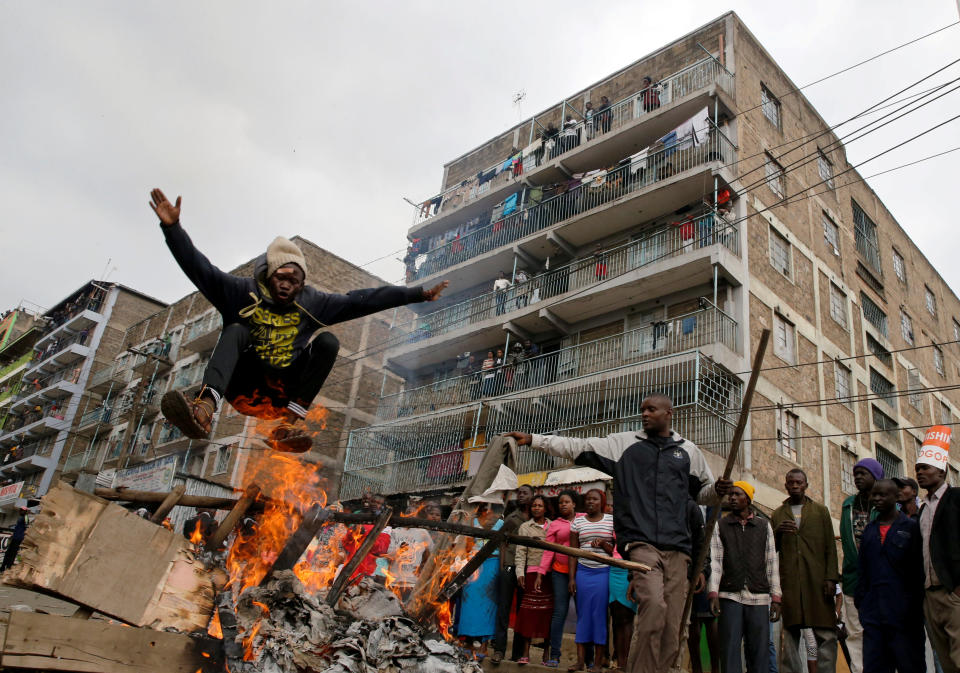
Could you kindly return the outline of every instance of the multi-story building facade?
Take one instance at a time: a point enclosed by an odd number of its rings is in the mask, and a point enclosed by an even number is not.
[[[222,328],[222,317],[198,291],[131,325],[123,336],[123,346],[115,358],[101,362],[86,386],[91,398],[78,423],[78,434],[63,462],[63,474],[71,480],[81,472],[97,472],[100,485],[114,484],[130,475],[140,480],[151,468],[160,473],[169,463],[178,480],[186,480],[189,493],[216,494],[227,488],[241,488],[249,481],[244,475],[252,451],[263,451],[264,445],[257,440],[257,420],[239,415],[226,401],[216,415],[209,440],[190,440],[162,418],[158,404],[166,391],[178,389],[190,396],[200,390],[202,375]],[[326,409],[311,420],[315,449],[303,459],[321,463],[331,493],[335,498],[349,430],[371,423],[382,383],[381,357],[363,355],[367,344],[385,339],[390,325],[383,315],[375,315],[327,328],[340,340],[341,348],[337,363],[314,403]],[[292,239],[304,253],[308,270],[308,283],[325,292],[334,293],[384,285],[384,281],[303,238]],[[236,275],[252,275],[255,259],[230,271]]]
[[[19,498],[26,499],[42,496],[55,478],[61,455],[74,438],[82,409],[86,404],[85,388],[94,362],[101,359],[112,359],[117,353],[127,327],[165,304],[121,285],[90,281],[66,297],[41,317],[39,335],[31,329],[3,349],[18,358],[10,365],[20,378],[19,384],[4,406],[9,408],[0,435],[0,448],[4,455],[0,477],[22,483]]]
[[[757,503],[770,508],[780,504],[784,472],[799,465],[809,476],[811,494],[838,514],[841,500],[852,488],[851,466],[860,456],[877,456],[891,474],[910,471],[924,427],[957,417],[960,393],[944,385],[957,373],[960,302],[850,164],[836,135],[735,14],[730,12],[530,118],[445,165],[441,192],[423,201],[408,234],[407,279],[411,285],[451,279],[451,293],[438,304],[412,307],[416,315],[396,318],[386,341],[388,367],[405,378],[400,390],[384,386],[376,424],[350,434],[341,496],[349,499],[368,489],[389,493],[447,491],[465,482],[477,465],[487,437],[508,430],[587,436],[640,428],[639,402],[649,392],[665,392],[674,399],[674,428],[703,448],[716,474],[722,470],[758,336],[765,327],[773,331],[736,473],[758,483]],[[535,484],[561,462],[526,449],[520,455],[521,478]],[[502,272],[514,285],[497,292],[494,282]]]

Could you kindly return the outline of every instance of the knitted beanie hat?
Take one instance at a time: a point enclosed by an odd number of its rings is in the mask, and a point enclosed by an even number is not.
[[[269,278],[281,267],[287,264],[295,264],[300,267],[306,277],[307,270],[304,256],[298,247],[291,240],[278,236],[268,247],[266,252],[267,270],[267,278]]]
[[[744,491],[744,492],[750,500],[752,502],[754,498],[755,488],[753,485],[745,481],[735,481],[732,485],[739,488]]]

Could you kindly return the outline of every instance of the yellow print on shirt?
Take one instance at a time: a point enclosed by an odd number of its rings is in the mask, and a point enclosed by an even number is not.
[[[293,359],[293,352],[294,342],[298,334],[298,326],[301,321],[301,314],[297,311],[279,314],[259,306],[250,317],[252,338],[254,350],[262,360],[275,367],[281,368],[289,366]]]

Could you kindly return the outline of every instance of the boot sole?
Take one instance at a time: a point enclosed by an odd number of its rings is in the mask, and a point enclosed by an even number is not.
[[[309,451],[313,445],[312,439],[309,436],[301,435],[279,440],[270,438],[264,440],[266,444],[276,451],[290,453],[303,453]]]
[[[205,431],[193,417],[191,405],[185,396],[179,391],[170,391],[164,395],[161,401],[161,412],[166,420],[176,427],[187,437],[191,439],[209,439],[209,433]]]

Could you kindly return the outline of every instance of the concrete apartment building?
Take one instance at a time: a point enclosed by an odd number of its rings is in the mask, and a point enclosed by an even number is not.
[[[960,302],[868,185],[849,166],[842,143],[737,16],[732,11],[580,91],[446,164],[440,193],[423,201],[408,232],[407,283],[430,285],[448,277],[452,291],[437,304],[411,307],[419,314],[394,320],[386,346],[388,367],[405,379],[401,389],[384,386],[376,424],[350,433],[341,498],[357,497],[365,488],[390,494],[454,492],[476,470],[487,436],[512,430],[586,437],[640,428],[639,404],[645,392],[665,392],[675,400],[674,428],[703,448],[715,473],[721,470],[761,329],[773,330],[736,474],[757,483],[757,504],[770,509],[782,502],[784,473],[797,465],[809,474],[809,494],[838,516],[843,497],[853,492],[852,465],[863,456],[876,456],[890,474],[910,474],[925,427],[957,418],[960,390],[940,390],[959,373]],[[531,450],[520,451],[521,480],[538,485],[561,462]],[[503,349],[504,367],[476,371],[489,352]],[[511,358],[511,346],[530,340],[540,352]],[[515,282],[508,291],[493,291],[499,271]]]
[[[218,311],[197,291],[166,307],[144,316],[125,330],[117,357],[103,360],[86,385],[92,399],[81,415],[76,441],[64,456],[63,473],[71,481],[81,473],[96,474],[98,484],[169,488],[174,478],[187,484],[188,493],[216,495],[246,484],[243,478],[250,451],[262,451],[263,444],[255,444],[256,421],[240,415],[225,401],[215,418],[211,440],[190,440],[162,418],[158,403],[167,390],[180,389],[190,396],[199,391],[203,372],[223,327]],[[383,315],[375,315],[328,328],[340,340],[341,348],[337,363],[315,403],[327,408],[324,427],[316,423],[315,449],[305,459],[322,462],[332,495],[336,495],[349,430],[370,423],[383,380],[381,368],[382,356],[363,356],[368,343],[385,340],[389,326]],[[308,269],[308,283],[325,292],[335,293],[385,285],[384,281],[298,236],[292,239],[304,253]],[[252,275],[255,259],[229,272],[238,275]]]
[[[5,419],[0,435],[0,449],[4,456],[0,469],[0,478],[10,482],[10,493],[16,492],[15,498],[5,497],[6,508],[10,509],[19,501],[37,498],[44,494],[57,474],[61,455],[74,443],[82,409],[88,404],[85,390],[94,362],[112,358],[117,354],[127,327],[147,313],[152,313],[165,304],[122,285],[90,281],[71,293],[36,320],[30,320],[30,326],[19,337],[7,342],[2,353],[12,359],[3,376],[19,377],[19,385],[11,389],[4,402]]]

